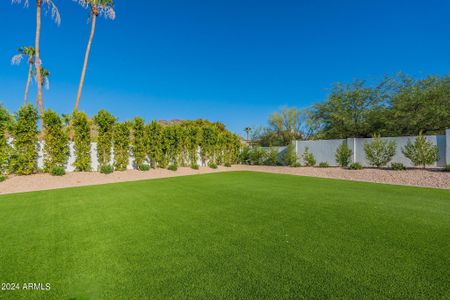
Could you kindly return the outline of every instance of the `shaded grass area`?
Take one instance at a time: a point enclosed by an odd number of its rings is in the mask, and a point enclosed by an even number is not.
[[[230,172],[213,174],[0,196],[0,282],[34,282],[51,283],[51,291],[0,291],[0,298],[106,299],[195,298],[328,298],[332,297],[355,298],[450,298],[450,191],[251,172]]]

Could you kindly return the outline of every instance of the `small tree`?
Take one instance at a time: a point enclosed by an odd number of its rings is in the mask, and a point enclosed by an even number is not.
[[[60,167],[64,168],[66,164],[70,154],[68,142],[68,137],[65,131],[64,126],[63,119],[56,113],[51,110],[47,110],[43,116],[43,124],[44,134],[43,138],[44,142],[44,170],[47,172],[53,171],[51,170],[56,167]]]
[[[157,121],[153,121],[145,126],[145,134],[146,146],[147,154],[150,160],[151,167],[154,168],[161,165],[163,154],[163,130],[161,125]]]
[[[12,163],[14,171],[19,175],[29,175],[37,171],[38,145],[38,111],[30,104],[22,107],[15,114],[15,121],[12,127],[12,131],[14,150],[14,157]]]
[[[428,165],[432,164],[439,159],[439,151],[437,146],[432,144],[431,142],[427,141],[426,137],[421,133],[416,137],[414,145],[409,139],[406,146],[402,149],[402,153],[408,158],[409,158],[414,165],[417,166],[421,165],[423,169]]]
[[[381,139],[380,135],[374,135],[373,141],[370,143],[365,143],[364,148],[367,160],[369,161],[370,165],[375,166],[379,168],[388,164],[392,159],[396,152],[396,142],[394,141],[385,140]]]
[[[342,167],[346,167],[350,164],[351,160],[351,157],[353,153],[346,143],[343,143],[337,148],[336,153],[335,155],[337,164]]]
[[[275,147],[271,147],[266,153],[266,158],[264,164],[267,165],[274,166],[278,164],[278,152],[276,148]]]
[[[126,170],[128,163],[129,155],[130,133],[130,124],[127,122],[122,122],[120,123],[116,123],[114,127],[114,166],[115,170],[122,171]]]
[[[100,110],[94,117],[95,124],[97,125],[98,136],[97,141],[97,151],[98,159],[100,167],[109,164],[111,160],[114,124],[117,119],[108,112],[104,110]]]
[[[12,150],[8,143],[7,138],[7,130],[10,125],[11,120],[11,116],[7,110],[0,104],[0,176],[7,173],[11,154]]]
[[[298,163],[298,159],[294,144],[292,144],[292,143],[288,145],[285,153],[283,159],[284,165],[289,166],[296,166]]]
[[[316,161],[314,155],[310,152],[308,147],[306,147],[303,155],[303,159],[305,164],[305,166],[311,167],[316,165]]]
[[[139,117],[134,118],[133,127],[133,133],[132,146],[134,158],[134,163],[136,168],[140,168],[145,161],[147,156],[145,144],[145,124],[143,119]]]
[[[74,135],[74,141],[75,159],[74,166],[77,171],[91,171],[91,154],[90,156],[91,148],[91,138],[90,127],[88,118],[86,114],[82,112],[78,112],[74,111],[72,119],[72,127]]]

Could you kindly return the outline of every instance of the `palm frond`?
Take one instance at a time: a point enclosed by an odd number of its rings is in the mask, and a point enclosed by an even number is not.
[[[18,55],[14,55],[11,59],[11,64],[14,65],[19,65],[21,62],[23,58],[23,54],[16,54]]]
[[[29,7],[29,0],[22,0],[24,1],[20,0],[12,0],[11,3],[14,4],[21,4],[22,2],[24,3],[24,7]]]
[[[61,21],[61,17],[59,11],[57,7],[52,0],[42,0],[43,3],[47,5],[48,10],[52,11],[51,12],[51,16],[52,18],[58,26],[60,25]]]

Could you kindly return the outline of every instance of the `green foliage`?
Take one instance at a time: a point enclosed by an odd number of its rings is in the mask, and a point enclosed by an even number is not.
[[[164,164],[163,157],[163,128],[157,121],[153,121],[145,126],[145,141],[147,152],[150,162],[152,168],[160,167],[163,168],[168,164]]]
[[[11,116],[7,110],[0,104],[0,176],[7,173],[12,152],[12,149],[8,143],[7,136],[7,131],[11,124],[11,120],[12,120]]]
[[[65,175],[65,171],[64,167],[60,166],[55,166],[50,170],[51,174],[51,175],[56,176],[61,176]]]
[[[149,164],[143,163],[137,166],[138,170],[143,171],[149,171],[151,167]]]
[[[450,172],[450,164],[448,164],[443,168],[443,172]]]
[[[200,166],[199,167],[198,163],[194,162],[192,163],[191,164],[191,168],[195,170],[199,170]]]
[[[132,134],[133,133],[132,144],[132,148],[134,159],[134,163],[139,170],[139,166],[143,165],[146,160],[147,156],[146,144],[145,131],[145,123],[143,119],[139,117],[134,118]]]
[[[265,155],[265,159],[264,164],[267,165],[272,166],[276,166],[278,163],[278,154],[279,156],[277,149],[273,147],[271,147],[266,153]]]
[[[391,163],[391,168],[392,170],[401,171],[406,170],[406,167],[401,163],[397,163],[393,162],[395,163]]]
[[[209,167],[213,169],[217,169],[218,167],[218,165],[217,164],[213,162],[209,162],[208,165]]]
[[[330,165],[326,162],[320,162],[319,165],[320,168],[328,168],[329,166]]]
[[[98,134],[97,141],[97,151],[98,159],[100,166],[106,165],[110,163],[111,159],[114,128],[114,125],[117,119],[108,112],[104,110],[100,110],[94,117],[94,121],[96,125]]]
[[[374,135],[372,143],[364,143],[364,149],[366,156],[367,160],[369,161],[370,165],[375,166],[379,168],[388,164],[392,159],[396,152],[396,142],[392,140],[381,139],[380,135]]]
[[[245,145],[242,149],[242,150],[239,155],[239,163],[247,165],[249,165],[251,164],[250,157],[251,148],[249,146]]]
[[[68,137],[64,127],[64,123],[62,118],[56,113],[51,110],[47,110],[43,116],[43,125],[44,133],[43,137],[44,145],[44,171],[48,172],[52,171],[56,167],[60,167],[64,170],[66,164],[70,154]]]
[[[0,182],[3,182],[7,180],[7,176],[4,175],[0,175]]]
[[[360,163],[356,162],[352,163],[351,163],[348,168],[351,170],[359,170],[363,169],[363,167]]]
[[[340,167],[346,167],[350,164],[351,160],[351,157],[353,153],[346,143],[343,143],[337,148],[335,156],[336,157],[336,161]]]
[[[177,171],[178,167],[177,163],[173,163],[168,166],[168,170],[173,171]]]
[[[427,165],[431,165],[439,159],[439,151],[437,146],[432,144],[431,142],[427,141],[426,137],[420,133],[416,138],[413,144],[409,139],[406,146],[402,149],[402,153],[408,158],[409,158],[414,165],[417,166],[421,165],[424,169]]]
[[[264,163],[266,160],[266,151],[260,147],[254,147],[250,150],[249,154],[250,162],[251,165],[264,165]]]
[[[297,154],[295,149],[295,145],[291,143],[291,144],[288,145],[283,158],[283,162],[285,166],[296,166],[297,164],[299,165]]]
[[[120,123],[116,123],[114,126],[113,142],[114,146],[114,166],[115,170],[122,171],[126,170],[129,162],[130,138],[130,124],[127,122],[122,122]]]
[[[232,165],[231,164],[226,162],[224,165],[226,167],[231,167]]]
[[[303,156],[303,158],[305,166],[310,167],[314,166],[316,165],[316,161],[314,155],[310,152],[308,147],[306,147]]]
[[[114,167],[112,165],[108,164],[106,165],[104,165],[100,166],[100,173],[105,174],[110,174],[114,172]]]
[[[37,125],[38,119],[38,111],[30,104],[22,107],[15,114],[15,119],[11,131],[13,139],[14,151],[14,155],[12,161],[13,170],[19,175],[26,175],[31,174],[37,171],[38,145],[38,129]]]
[[[91,171],[91,157],[90,153],[91,149],[91,138],[90,127],[88,118],[86,114],[82,112],[75,111],[73,114],[71,126],[73,130],[74,134],[74,140],[75,160],[74,164],[76,171]]]

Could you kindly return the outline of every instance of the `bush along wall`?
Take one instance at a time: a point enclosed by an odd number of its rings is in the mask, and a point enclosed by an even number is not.
[[[73,112],[72,116],[66,115],[61,116],[50,110],[46,111],[42,118],[42,133],[38,132],[38,111],[31,105],[20,108],[13,119],[6,109],[0,106],[0,175],[7,174],[11,172],[22,175],[35,173],[38,169],[38,146],[43,145],[43,157],[44,171],[62,175],[70,156],[70,142],[73,142],[74,156],[73,166],[76,171],[90,171],[92,163],[91,142],[97,142],[97,148],[98,168],[106,173],[114,170],[126,170],[129,164],[130,153],[134,156],[134,168],[146,170],[150,167],[155,168],[175,168],[182,166],[198,169],[199,165],[198,161],[202,159],[203,165],[215,168],[219,165],[229,166],[239,161],[241,142],[239,137],[226,130],[223,124],[210,122],[205,120],[183,121],[170,124],[162,124],[155,121],[145,124],[144,120],[138,117],[132,121],[118,122],[116,118],[105,110],[101,110],[91,119],[83,112]],[[9,137],[13,138],[11,147],[8,142]]]
[[[27,175],[37,172],[38,145],[38,111],[31,104],[21,107],[15,114],[14,122],[11,129],[11,134],[13,138],[14,153],[13,154],[11,160],[12,171],[19,175]]]
[[[51,172],[53,169],[58,167],[61,168],[65,167],[70,154],[69,145],[69,140],[66,131],[64,127],[64,122],[62,118],[56,113],[48,109],[43,116],[43,124],[44,158],[44,172]]]

